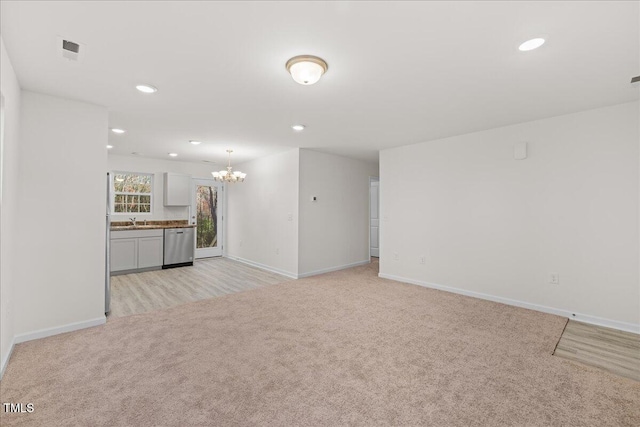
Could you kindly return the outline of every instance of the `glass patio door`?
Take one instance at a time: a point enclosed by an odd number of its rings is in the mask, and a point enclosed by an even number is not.
[[[196,230],[195,237],[196,241],[195,258],[201,258],[218,256],[222,256],[222,205],[223,201],[222,192],[222,183],[207,179],[193,179],[193,185],[191,215],[190,222],[196,225]]]

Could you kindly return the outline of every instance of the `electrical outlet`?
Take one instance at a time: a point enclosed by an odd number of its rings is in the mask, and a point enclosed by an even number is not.
[[[288,213],[287,220],[289,221],[293,221],[293,215],[292,213]]]
[[[399,255],[398,253],[394,253],[394,260],[397,261],[399,260]]]
[[[419,259],[419,263],[424,265],[426,262],[426,257],[425,255],[421,255]]]
[[[279,248],[275,248],[275,254],[278,255],[279,255]]]
[[[555,272],[550,272],[548,276],[548,283],[556,285],[559,284],[559,273]]]
[[[239,242],[239,246],[242,247],[243,246],[243,242],[241,239]]]

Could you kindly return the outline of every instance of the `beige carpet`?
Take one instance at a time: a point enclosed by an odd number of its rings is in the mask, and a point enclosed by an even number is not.
[[[565,323],[563,318],[377,278],[375,264],[129,317],[113,319],[107,325],[17,345],[1,385],[2,402],[34,402],[34,414],[2,414],[2,426],[26,425],[137,426],[230,426],[336,426],[340,425],[455,426],[640,426],[640,383],[551,356]]]

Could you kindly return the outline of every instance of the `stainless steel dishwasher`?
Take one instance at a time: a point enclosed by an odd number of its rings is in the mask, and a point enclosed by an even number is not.
[[[164,248],[163,269],[176,267],[193,265],[195,245],[194,232],[194,228],[170,228],[164,230]]]

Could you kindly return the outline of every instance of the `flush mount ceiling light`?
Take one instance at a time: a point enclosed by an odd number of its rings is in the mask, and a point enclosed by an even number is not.
[[[167,154],[171,157],[176,157],[179,155],[176,153],[169,153]]]
[[[201,141],[194,140],[190,140],[189,142],[194,145],[198,145],[201,144]]]
[[[112,149],[113,147],[113,145],[107,145],[106,148],[108,149]]]
[[[155,87],[150,85],[144,84],[138,84],[140,85],[136,85],[136,89],[141,92],[146,93],[154,93],[158,91],[159,90]]]
[[[286,64],[286,68],[297,83],[304,85],[310,85],[316,83],[328,69],[328,64],[322,59],[318,57],[309,55],[301,55],[289,59]]]
[[[230,157],[233,150],[226,150],[229,156],[228,164],[226,172],[224,170],[217,172],[212,172],[212,176],[216,181],[233,183],[240,182],[244,181],[246,174],[239,171],[233,172],[230,161]]]
[[[544,44],[545,43],[545,39],[541,38],[535,38],[530,40],[526,41],[519,46],[519,50],[522,51],[530,51],[538,48]]]
[[[291,128],[295,131],[300,131],[304,130],[306,126],[305,125],[297,124],[296,125],[292,125]]]
[[[122,134],[126,132],[124,129],[115,128],[111,128],[111,131],[114,133],[118,134]]]

